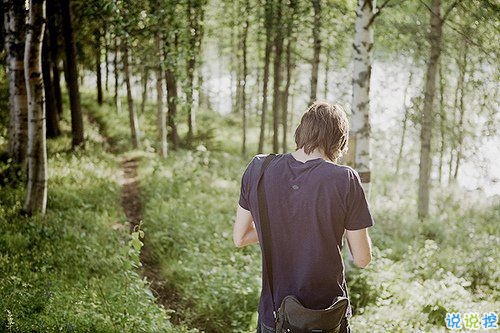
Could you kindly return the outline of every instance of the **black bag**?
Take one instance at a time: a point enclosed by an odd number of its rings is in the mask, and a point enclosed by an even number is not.
[[[276,320],[276,333],[339,333],[342,322],[345,318],[348,305],[348,298],[337,296],[329,308],[319,310],[309,309],[303,306],[295,296],[289,295],[284,298],[275,316]],[[262,166],[257,188],[262,238],[262,249],[269,249],[270,239],[269,217],[268,217],[266,197],[264,187],[264,174],[267,167],[275,155],[271,154],[265,158]],[[274,299],[273,290],[272,269],[271,256],[269,251],[264,251],[264,256],[268,281],[274,309],[276,308]]]
[[[295,296],[288,295],[284,298],[278,311],[276,326],[276,332],[298,332],[308,332],[339,333],[342,322],[345,316],[348,305],[348,299],[345,297],[338,296],[329,308],[320,310],[316,310],[305,308]]]

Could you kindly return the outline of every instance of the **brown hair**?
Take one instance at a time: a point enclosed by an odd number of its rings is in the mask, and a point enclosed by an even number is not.
[[[305,153],[309,154],[317,148],[321,149],[327,158],[332,161],[336,161],[347,149],[349,126],[346,114],[344,110],[340,105],[323,102],[316,102],[311,105],[307,111],[302,117],[301,121],[295,132],[295,141],[298,149],[303,148]]]

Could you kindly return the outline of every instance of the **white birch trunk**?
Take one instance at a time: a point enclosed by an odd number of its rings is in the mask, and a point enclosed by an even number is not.
[[[28,215],[45,213],[47,197],[47,163],[45,113],[44,88],[41,60],[41,52],[45,21],[45,0],[30,0],[29,23],[27,30],[24,66],[25,64],[25,76],[28,98],[28,173],[27,194],[24,209]]]
[[[371,167],[370,136],[371,136],[370,113],[370,101],[369,97],[372,60],[374,39],[373,38],[373,21],[376,7],[375,0],[358,0],[358,5],[355,29],[355,37],[353,46],[354,50],[354,61],[353,80],[352,111],[350,141],[349,148],[350,152],[347,161],[359,174],[366,194],[369,195],[370,189]]]
[[[26,161],[27,149],[28,113],[28,104],[24,70],[25,21],[24,10],[24,3],[16,0],[4,0],[3,4],[5,11],[4,19],[5,39],[5,48],[7,55],[7,66],[9,81],[9,102],[10,106],[9,119],[9,154],[15,164],[19,164],[23,170]]]

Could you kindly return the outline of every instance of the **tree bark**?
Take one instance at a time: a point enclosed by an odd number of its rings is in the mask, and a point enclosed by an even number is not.
[[[127,95],[127,100],[129,116],[129,122],[131,133],[132,147],[137,150],[140,146],[140,137],[137,113],[135,107],[132,94],[131,87],[131,74],[129,60],[130,60],[129,56],[128,43],[125,37],[123,44],[123,67],[124,72]]]
[[[28,104],[24,70],[24,52],[25,42],[24,38],[26,29],[24,2],[15,0],[3,0],[4,16],[5,42],[5,48],[7,55],[7,68],[9,80],[9,101],[10,107],[9,116],[9,154],[14,164],[18,164],[23,171],[26,163],[28,132]]]
[[[97,102],[100,107],[103,103],[103,91],[102,87],[101,54],[101,33],[99,29],[96,29],[94,33],[95,41],[95,65],[96,71],[97,87]]]
[[[57,1],[49,1],[46,3],[47,17],[48,17],[47,21],[49,41],[50,51],[51,64],[52,76],[52,84],[54,92],[55,103],[57,112],[60,117],[63,113],[62,100],[62,96],[60,83],[59,58],[59,29],[56,24],[58,14]]]
[[[462,157],[463,152],[462,151],[463,147],[464,133],[465,132],[463,127],[465,111],[464,99],[465,97],[465,86],[466,82],[465,78],[467,71],[467,54],[468,48],[466,42],[464,46],[461,62],[459,64],[459,72],[460,70],[459,78],[460,90],[459,113],[459,120],[457,128],[458,128],[457,149],[455,167],[453,177],[454,181],[457,180],[459,168]]]
[[[324,100],[327,100],[328,98],[328,94],[329,78],[330,64],[331,50],[328,46],[326,49],[326,56],[324,68],[324,72],[325,76],[324,79]]]
[[[172,150],[178,150],[180,143],[180,139],[177,128],[177,118],[178,88],[177,79],[175,71],[176,65],[176,55],[178,51],[178,43],[179,35],[176,31],[171,37],[166,36],[165,43],[165,48],[166,52],[165,54],[166,62],[165,77],[167,89],[167,103],[168,109],[167,118],[168,132],[167,137],[172,144]],[[175,15],[172,11],[168,16],[172,20],[174,27],[178,26]],[[173,28],[177,31],[179,29]]]
[[[172,143],[172,149],[176,150],[179,146],[180,140],[178,133],[176,124],[177,106],[177,80],[174,73],[171,69],[166,69],[165,73],[167,88],[167,97],[168,109],[167,122],[170,129],[169,138]]]
[[[431,150],[433,111],[434,98],[436,83],[436,76],[437,68],[441,51],[442,27],[443,22],[441,16],[441,0],[433,0],[430,15],[430,34],[427,36],[431,47],[426,76],[425,88],[424,104],[421,117],[420,146],[419,186],[418,195],[418,216],[421,220],[429,215],[429,199],[430,191],[429,187],[432,162]]]
[[[317,94],[318,76],[320,59],[321,45],[321,40],[320,36],[321,30],[321,0],[313,0],[312,3],[314,11],[313,30],[313,48],[314,52],[312,62],[311,82],[310,101],[311,105],[317,98]]]
[[[404,91],[403,97],[404,115],[402,122],[402,131],[399,149],[396,165],[396,175],[398,175],[400,170],[400,166],[402,158],[404,146],[408,120],[411,107],[407,106],[406,102],[408,94],[408,90],[409,90],[412,82],[413,74],[414,76],[413,69],[413,65],[411,65],[408,79],[408,83]]]
[[[439,164],[439,182],[441,185],[442,181],[444,155],[446,147],[446,122],[447,120],[445,106],[445,78],[443,74],[443,65],[441,60],[438,65],[439,67],[439,106],[440,124],[439,122],[440,128],[440,141]]]
[[[119,72],[118,68],[119,46],[119,39],[118,35],[115,34],[114,43],[114,55],[113,60],[114,82],[114,97],[113,99],[117,114],[120,110],[120,108],[121,104],[119,98]]]
[[[84,129],[79,90],[78,71],[76,57],[76,49],[73,31],[72,21],[71,0],[61,0],[62,23],[63,29],[63,35],[65,43],[66,64],[65,71],[65,76],[69,91],[71,115],[72,139],[72,148],[84,147]]]
[[[55,95],[54,90],[52,66],[50,54],[49,38],[45,37],[43,40],[42,51],[42,67],[44,87],[45,98],[46,130],[46,134],[48,138],[53,138],[59,136],[61,133],[59,126],[59,114],[56,105]],[[46,31],[47,34],[47,28]]]
[[[197,71],[197,81],[196,88],[198,95],[198,107],[197,105],[198,110],[202,110],[205,105],[207,109],[210,109],[210,100],[203,90],[204,83],[203,70],[202,66],[198,66]]]
[[[201,46],[202,37],[203,33],[202,28],[202,24],[204,13],[203,2],[188,0],[187,13],[190,31],[189,40],[190,50],[187,62],[187,87],[186,96],[188,107],[188,117],[187,121],[188,127],[187,140],[190,144],[196,131],[196,112],[194,106],[194,76],[198,62]]]
[[[458,135],[458,131],[456,127],[458,122],[458,118],[457,111],[459,108],[459,96],[461,80],[459,78],[455,87],[453,107],[451,123],[451,128],[449,141],[450,149],[449,147],[450,152],[450,156],[448,166],[448,184],[450,184],[454,181],[453,174],[453,170],[455,163],[455,159],[457,155],[457,148],[458,146],[457,141]]]
[[[262,101],[261,116],[260,131],[258,149],[258,153],[262,153],[264,148],[266,124],[267,109],[268,105],[267,101],[269,74],[270,59],[272,48],[272,35],[273,19],[273,15],[272,0],[266,0],[265,7],[265,28],[266,32],[265,49],[265,53],[263,75]]]
[[[25,77],[29,102],[28,107],[28,179],[26,200],[23,209],[29,215],[40,214],[44,214],[46,209],[47,195],[47,158],[45,132],[45,117],[44,86],[43,82],[41,58],[42,44],[45,22],[45,0],[30,0],[29,23],[26,36],[25,57],[24,65],[25,67]]]
[[[233,52],[230,53],[228,62],[230,67],[235,69],[235,71],[231,70],[229,75],[230,81],[230,87],[236,86],[235,94],[232,89],[230,89],[231,111],[233,113],[238,113],[239,111],[241,99],[241,80],[240,76],[241,74],[240,67],[241,61],[240,56],[241,40],[237,41],[237,29],[230,29],[230,44],[233,48]],[[237,18],[241,17],[241,13],[238,12],[240,1],[232,1],[231,6],[226,9],[230,12],[232,18],[231,23],[235,28],[239,22]]]
[[[375,0],[358,0],[357,16],[355,25],[354,54],[353,88],[352,103],[352,112],[350,141],[351,159],[347,161],[359,174],[364,190],[368,196],[370,192],[371,170],[371,150],[370,143],[371,133],[370,110],[370,97],[369,99],[374,39],[373,38],[373,23],[375,7]]]
[[[108,37],[109,35],[107,23],[104,27],[104,31],[103,35],[104,39],[104,46],[105,66],[105,89],[107,93],[109,90],[109,46]]]
[[[250,5],[249,0],[245,0],[245,12],[247,13],[244,25],[242,40],[243,64],[243,78],[242,89],[241,93],[242,121],[243,132],[242,139],[242,154],[245,155],[247,151],[246,147],[247,135],[247,118],[246,85],[248,73],[247,58],[247,41],[249,26],[249,19],[248,14],[250,11]]]
[[[295,15],[297,4],[298,4],[296,0],[291,0],[289,3],[289,16],[287,17],[286,32],[286,36],[287,42],[285,50],[285,55],[286,59],[285,63],[286,73],[286,81],[284,90],[282,96],[282,108],[281,112],[282,116],[282,129],[283,133],[282,140],[282,149],[283,153],[288,152],[288,136],[287,138],[288,130],[288,102],[289,94],[291,83],[291,79],[294,66],[294,61],[292,58],[292,49],[294,44],[296,40],[293,29],[293,24],[295,21]]]
[[[238,29],[231,29],[230,36],[231,44],[233,48],[233,52],[231,52],[230,59],[230,68],[236,69],[230,73],[231,82],[230,84],[231,88],[235,83],[235,98],[232,97],[233,89],[230,89],[231,93],[232,108],[232,112],[236,114],[240,113],[241,109],[241,101],[242,79],[242,36],[243,32],[241,30],[238,34]],[[231,13],[233,17],[235,17],[234,21],[232,22],[233,26],[238,27],[240,23],[239,18],[243,17],[242,14],[243,11],[240,7],[240,1],[233,1],[231,8],[232,12]],[[232,73],[235,72],[235,75]],[[232,78],[235,77],[235,80]]]
[[[5,50],[5,13],[4,9],[3,0],[2,3],[0,6],[0,53]]]
[[[156,79],[157,101],[157,117],[160,141],[160,156],[166,157],[168,153],[167,136],[167,127],[166,129],[167,117],[165,103],[165,95],[164,91],[165,89],[164,68],[165,56],[163,46],[163,37],[161,33],[157,32],[155,37],[156,39],[156,45],[158,56],[159,56],[158,63],[156,70]]]
[[[142,74],[141,81],[142,79],[142,87],[141,106],[141,114],[144,114],[148,96],[148,88],[149,72],[149,68],[146,64],[143,69]],[[161,56],[158,57],[161,58]]]
[[[274,72],[273,89],[273,152],[278,153],[279,151],[279,128],[281,105],[282,101],[281,100],[282,68],[283,40],[282,22],[283,4],[283,0],[278,0],[277,7],[275,27],[274,50],[275,51],[273,68]]]
[[[187,76],[187,89],[186,96],[188,109],[187,122],[188,126],[187,141],[190,144],[194,136],[195,129],[196,123],[196,114],[194,109],[193,100],[194,102],[193,96],[194,86],[194,75],[195,59],[191,57],[188,61]]]

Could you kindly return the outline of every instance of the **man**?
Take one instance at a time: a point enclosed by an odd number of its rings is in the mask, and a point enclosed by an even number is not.
[[[373,222],[358,174],[350,167],[334,164],[347,149],[349,127],[346,115],[340,106],[317,101],[305,112],[295,133],[296,151],[292,153],[277,155],[270,163],[265,172],[265,189],[267,200],[270,233],[272,238],[270,246],[263,251],[271,251],[275,303],[279,305],[286,295],[295,295],[306,308],[323,309],[329,307],[336,296],[348,296],[341,251],[345,233],[354,264],[365,268],[371,260],[371,244],[367,229]],[[261,235],[257,194],[257,185],[265,155],[257,155],[248,166],[242,178],[241,192],[233,230],[233,239],[236,246],[241,247],[259,242]],[[259,317],[258,332],[274,332],[273,304],[266,276],[266,269],[263,263],[263,285],[258,309]],[[350,307],[342,324],[341,333],[350,332],[347,320],[351,313]]]

